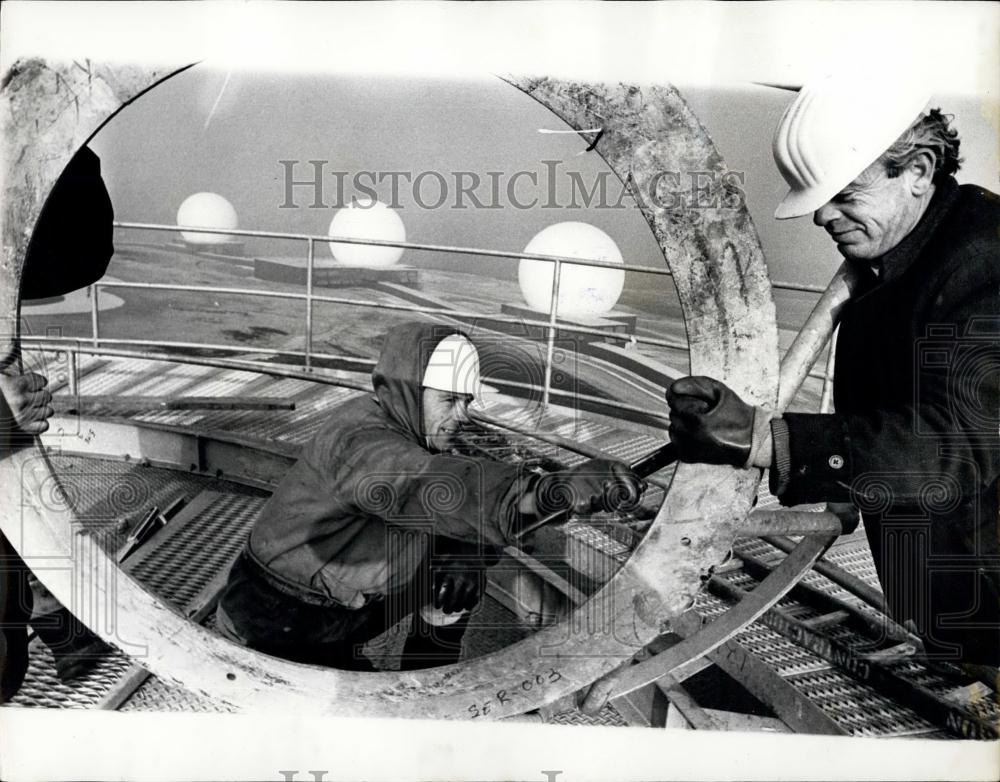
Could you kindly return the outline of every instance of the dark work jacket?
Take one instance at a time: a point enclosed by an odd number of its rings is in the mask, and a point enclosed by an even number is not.
[[[521,485],[518,467],[479,459],[432,453],[427,449],[421,422],[421,381],[433,348],[455,328],[409,322],[388,332],[373,377],[375,397],[359,397],[337,408],[306,448],[263,509],[251,532],[247,553],[291,594],[313,602],[328,600],[345,607],[360,608],[373,598],[406,589],[426,556],[431,537],[438,536],[498,547],[513,542]]]
[[[40,214],[27,251],[21,287],[21,299],[28,300],[58,296],[92,284],[104,275],[113,253],[113,207],[102,178],[99,157],[88,148],[83,146],[72,158],[55,184]]]
[[[26,253],[21,285],[21,299],[28,300],[57,296],[91,284],[102,277],[113,254],[113,208],[100,173],[100,158],[87,147],[83,147],[72,158],[55,184],[41,211]],[[0,533],[0,704],[12,698],[22,684],[28,662],[26,625],[31,614],[31,589],[27,581],[28,569]],[[5,401],[0,399],[0,427],[11,426],[10,411]]]
[[[996,665],[1000,660],[1000,561],[998,557],[998,499],[1000,477],[1000,197],[976,186],[958,186],[950,177],[936,192],[919,223],[903,241],[880,259],[881,275],[859,265],[860,285],[843,311],[837,346],[834,389],[835,415],[785,414],[791,466],[780,499],[786,505],[820,501],[851,501],[860,508],[875,563],[890,610],[898,621],[913,620],[929,651],[944,657]],[[777,489],[776,471],[772,470],[772,490]]]

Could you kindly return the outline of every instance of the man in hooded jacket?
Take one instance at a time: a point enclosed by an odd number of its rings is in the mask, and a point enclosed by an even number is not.
[[[621,462],[596,459],[565,471],[540,475],[513,465],[449,453],[478,387],[479,357],[469,338],[452,328],[411,322],[389,330],[372,376],[374,396],[359,397],[340,407],[307,446],[262,511],[251,532],[246,549],[234,565],[218,614],[218,628],[228,637],[257,650],[291,660],[348,669],[371,670],[371,665],[357,652],[360,645],[411,613],[414,619],[402,653],[404,669],[457,661],[469,611],[478,601],[484,569],[496,561],[499,548],[516,542],[520,528],[557,510],[613,510],[635,506],[641,492],[641,481]]]

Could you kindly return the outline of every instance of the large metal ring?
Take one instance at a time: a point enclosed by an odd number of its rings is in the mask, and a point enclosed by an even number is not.
[[[11,451],[6,442],[0,481],[0,528],[58,600],[74,605],[74,574],[95,604],[113,605],[118,636],[146,644],[146,655],[138,660],[158,677],[242,708],[308,709],[343,716],[393,716],[467,718],[477,713],[491,720],[524,712],[583,688],[617,666],[660,633],[665,623],[690,606],[710,569],[725,558],[749,510],[759,479],[755,473],[722,467],[680,465],[668,496],[645,539],[614,578],[564,621],[500,651],[457,665],[403,673],[356,673],[295,664],[238,647],[177,614],[122,571],[94,545],[83,558],[71,511],[47,509],[41,492],[53,474],[44,454],[35,446]],[[778,384],[778,351],[774,307],[759,241],[739,193],[727,185],[725,164],[689,107],[673,87],[590,84],[530,78],[508,78],[509,82],[552,110],[575,129],[603,127],[596,151],[633,191],[671,270],[682,303],[691,351],[691,372],[721,378],[739,393],[759,403],[774,403]],[[170,70],[92,65],[84,72],[77,63],[20,61],[5,75],[2,102],[4,176],[0,310],[6,330],[1,353],[8,355],[16,348],[20,277],[27,243],[44,199],[69,158],[118,110],[170,74]],[[695,176],[705,173],[703,190],[691,198],[649,199],[659,184]],[[533,681],[526,697],[503,702],[496,694]],[[99,617],[85,617],[93,630],[115,644]],[[43,567],[57,561],[63,568]]]

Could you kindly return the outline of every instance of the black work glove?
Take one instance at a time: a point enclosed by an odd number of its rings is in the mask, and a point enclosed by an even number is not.
[[[578,513],[605,511],[628,511],[637,507],[645,486],[644,482],[623,462],[600,458],[587,461],[569,469],[545,474],[539,478],[534,487],[535,511],[540,518],[556,512],[572,511]]]
[[[434,569],[433,578],[433,604],[435,608],[440,609],[446,614],[454,613],[472,609],[480,602],[482,571],[459,561],[451,561],[442,564]]]
[[[666,392],[666,399],[670,407],[669,435],[677,449],[679,460],[686,462],[721,464],[744,467],[750,455],[754,429],[754,407],[743,402],[736,393],[719,381],[704,376],[688,376],[674,381]]]
[[[847,535],[855,531],[859,525],[860,521],[860,514],[858,508],[851,503],[827,503],[825,511],[835,514],[840,520],[842,524],[842,534]]]

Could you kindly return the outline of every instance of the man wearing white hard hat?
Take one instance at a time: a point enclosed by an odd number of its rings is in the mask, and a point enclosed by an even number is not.
[[[770,488],[786,506],[820,501],[852,503],[859,508],[890,612],[921,635],[928,658],[992,665],[1000,663],[1000,548],[998,544],[1000,484],[1000,197],[975,185],[958,185],[953,176],[961,164],[958,134],[940,109],[927,109],[928,95],[918,89],[856,79],[832,78],[804,87],[783,116],[774,138],[774,158],[790,189],[774,214],[780,219],[811,215],[815,224],[828,232],[858,280],[841,314],[836,359],[833,415],[784,413],[780,418],[746,404],[724,385],[710,378],[682,378],[668,389],[672,437],[683,460],[770,468]]]
[[[642,482],[620,461],[592,460],[564,471],[540,474],[511,464],[461,455],[452,451],[462,427],[468,423],[468,406],[479,392],[479,352],[468,337],[451,327],[412,322],[389,330],[372,376],[374,395],[360,397],[338,407],[300,456],[256,520],[244,552],[234,566],[216,618],[220,631],[235,641],[282,658],[340,668],[370,670],[372,666],[359,652],[361,645],[409,614],[413,616],[400,667],[417,668],[457,661],[469,612],[479,601],[485,569],[496,562],[500,548],[517,543],[520,531],[555,510],[614,510],[637,503]]]

